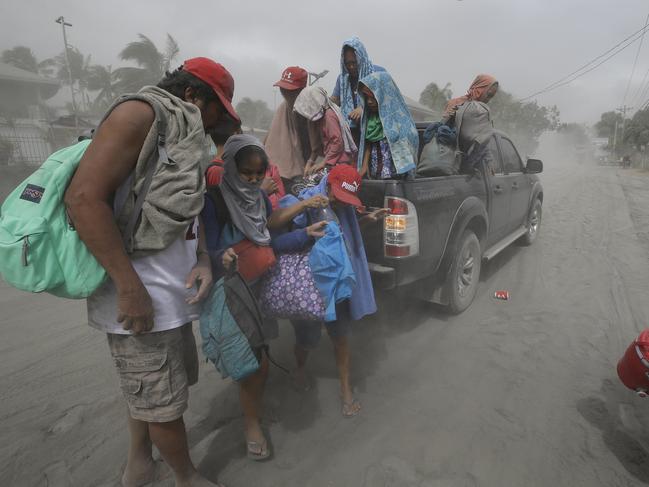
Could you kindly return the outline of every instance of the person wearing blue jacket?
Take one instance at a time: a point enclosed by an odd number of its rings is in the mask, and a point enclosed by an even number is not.
[[[207,196],[201,216],[204,223],[207,248],[213,264],[214,280],[219,279],[231,265],[236,265],[237,257],[231,246],[245,239],[260,247],[271,246],[276,254],[301,250],[317,237],[324,235],[323,229],[326,223],[319,223],[276,236],[271,236],[271,229],[278,229],[287,225],[295,216],[309,208],[316,208],[327,204],[327,199],[322,196],[314,196],[294,206],[273,212],[270,201],[261,188],[269,162],[263,146],[255,137],[248,135],[234,135],[228,139],[224,147],[224,173],[215,198]],[[268,359],[265,354],[257,353],[260,364],[258,371],[240,381],[240,400],[244,415],[247,456],[253,460],[263,460],[271,456],[268,444],[260,425],[262,397],[268,374]],[[269,340],[278,335],[277,323],[273,320],[264,320],[264,336]]]
[[[355,281],[350,298],[336,305],[337,321],[326,322],[326,329],[334,345],[337,366],[340,380],[343,417],[353,417],[361,411],[361,404],[354,398],[350,380],[350,353],[348,336],[350,332],[350,323],[376,312],[376,303],[359,224],[378,222],[388,210],[382,209],[366,214],[359,219],[356,208],[363,206],[357,195],[360,188],[361,178],[357,170],[349,164],[336,165],[316,186],[306,189],[300,193],[299,198],[304,201],[319,195],[327,197],[329,204],[326,208],[312,209],[294,219],[294,225],[304,227],[308,222],[319,221],[334,221],[339,224],[354,273]],[[292,324],[294,328],[296,339],[294,350],[297,366],[294,376],[294,385],[301,390],[307,390],[310,386],[305,369],[309,351],[317,346],[321,336],[322,322],[293,320]],[[295,197],[285,196],[279,204],[290,204],[295,201]]]

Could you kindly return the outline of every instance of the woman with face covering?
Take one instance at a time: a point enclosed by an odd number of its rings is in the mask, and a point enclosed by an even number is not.
[[[271,230],[283,227],[297,215],[309,208],[318,208],[328,204],[325,197],[315,197],[290,207],[273,212],[270,201],[261,188],[268,166],[268,159],[262,144],[252,135],[234,135],[227,140],[223,149],[224,171],[218,190],[225,205],[219,209],[227,213],[226,218],[218,218],[219,206],[210,198],[206,198],[202,215],[205,227],[207,245],[214,267],[215,282],[229,267],[237,265],[237,256],[232,246],[245,239],[259,246],[271,246],[275,254],[293,252],[304,248],[316,237],[323,235],[324,222],[275,237],[271,236]],[[262,460],[271,456],[268,444],[260,425],[262,395],[268,372],[268,358],[260,351],[256,351],[260,362],[259,371],[240,381],[240,400],[244,415],[247,454],[250,459]],[[263,330],[266,340],[277,337],[277,323],[272,320],[264,320]],[[254,292],[256,283],[251,283]]]
[[[479,74],[475,79],[464,96],[452,99],[448,102],[443,114],[442,123],[449,125],[453,125],[455,115],[459,106],[468,101],[479,101],[484,103],[488,103],[498,91],[499,85],[498,81],[492,76],[487,74]]]

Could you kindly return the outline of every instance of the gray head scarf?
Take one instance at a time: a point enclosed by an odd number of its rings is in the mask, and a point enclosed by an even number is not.
[[[228,208],[233,225],[251,241],[257,245],[266,246],[270,245],[270,235],[267,226],[266,207],[265,200],[259,185],[249,183],[243,180],[239,175],[235,159],[236,154],[242,149],[249,146],[255,146],[264,149],[263,145],[254,136],[242,134],[231,136],[226,142],[223,153],[224,167],[224,174],[220,186],[223,197]]]
[[[353,139],[349,125],[345,119],[340,109],[336,104],[331,102],[327,93],[323,88],[315,86],[311,86],[303,89],[298,96],[294,105],[294,111],[306,118],[308,121],[313,122],[320,120],[324,115],[325,109],[331,109],[337,116],[341,131],[341,134],[344,146],[344,151],[351,154],[357,153],[357,147]]]

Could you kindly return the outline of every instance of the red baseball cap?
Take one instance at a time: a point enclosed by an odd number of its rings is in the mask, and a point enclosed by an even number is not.
[[[307,86],[308,78],[308,73],[305,69],[298,66],[294,66],[290,67],[287,67],[283,72],[280,80],[273,85],[289,90],[295,90],[304,88]]]
[[[234,82],[233,78],[227,69],[222,65],[208,58],[202,57],[196,57],[185,61],[182,68],[210,86],[214,91],[228,112],[236,121],[240,121],[240,118],[231,104],[234,92]]]
[[[357,207],[363,206],[358,196],[358,192],[361,184],[361,177],[357,170],[352,166],[347,164],[338,164],[329,172],[327,181],[336,199],[344,203]]]

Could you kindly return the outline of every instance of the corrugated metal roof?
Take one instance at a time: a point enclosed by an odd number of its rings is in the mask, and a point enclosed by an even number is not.
[[[6,63],[0,62],[0,80],[10,80],[45,85],[59,86],[59,82],[57,80],[43,77],[35,73],[21,69]]]

